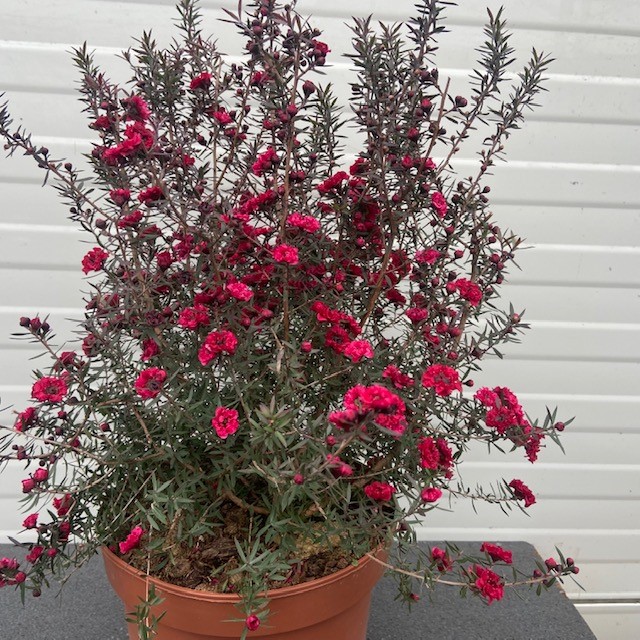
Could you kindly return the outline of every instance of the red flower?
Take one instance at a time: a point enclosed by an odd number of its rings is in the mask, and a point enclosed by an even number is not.
[[[165,270],[169,268],[173,264],[174,260],[171,251],[165,250],[156,254],[156,260],[160,269]]]
[[[412,324],[416,325],[423,321],[428,317],[429,313],[427,309],[415,307],[411,307],[405,311],[405,315],[409,318]]]
[[[215,331],[211,333],[206,337],[204,342],[199,351],[198,356],[200,363],[204,366],[208,365],[213,359],[225,353],[232,356],[236,349],[238,341],[235,335],[230,331],[222,330],[224,331]]]
[[[143,215],[141,211],[137,210],[123,216],[118,220],[117,224],[118,228],[131,228],[136,226],[142,221]]]
[[[364,358],[374,358],[374,351],[369,342],[365,340],[355,340],[347,344],[343,352],[344,355],[354,362],[359,362]]]
[[[475,564],[473,569],[476,579],[473,585],[478,591],[480,595],[487,599],[489,605],[495,600],[501,600],[504,594],[503,579],[491,570]]]
[[[21,481],[22,487],[22,492],[25,493],[29,493],[35,488],[36,484],[35,480],[32,478],[28,478]]]
[[[233,119],[229,113],[223,108],[209,113],[220,125],[225,126],[233,123]]]
[[[159,347],[157,343],[151,338],[145,339],[142,344],[142,352],[141,357],[142,361],[147,361],[159,354]]]
[[[142,203],[148,205],[153,202],[164,199],[164,193],[161,187],[157,186],[153,186],[148,188],[141,192],[138,196],[138,200]]]
[[[246,301],[250,300],[253,296],[253,292],[251,288],[244,284],[240,282],[234,282],[228,284],[226,288],[232,297],[242,301]]]
[[[448,207],[446,200],[444,196],[441,192],[434,192],[431,196],[431,203],[439,217],[443,219],[446,214],[448,209]]]
[[[121,206],[125,204],[129,199],[131,195],[129,189],[114,189],[109,192],[110,197],[114,204]]]
[[[512,490],[513,494],[516,499],[523,500],[525,508],[526,508],[534,504],[536,501],[535,495],[533,493],[521,480],[517,479],[513,479],[508,485]]]
[[[27,428],[33,424],[37,417],[37,410],[33,407],[29,407],[18,414],[14,427],[16,431],[21,432],[25,431]]]
[[[299,257],[297,248],[291,246],[286,244],[280,244],[274,248],[273,255],[274,259],[278,262],[283,263],[294,265],[298,264]]]
[[[109,256],[108,252],[99,247],[95,247],[86,254],[82,260],[82,270],[85,275],[93,271],[98,271],[102,269],[106,260]]]
[[[421,492],[421,498],[423,502],[430,503],[438,501],[442,497],[442,492],[439,488],[433,487],[426,487]]]
[[[373,411],[375,422],[380,426],[398,435],[402,434],[406,428],[406,422],[405,415],[406,407],[399,397],[381,385],[371,385],[367,387],[360,385],[356,385],[347,391],[344,398],[344,405],[345,409],[364,414]]]
[[[260,627],[260,622],[259,618],[255,615],[251,615],[246,618],[245,624],[247,628],[248,629],[252,631],[256,630]]]
[[[437,395],[444,396],[449,396],[454,390],[461,391],[462,387],[457,371],[446,365],[437,364],[429,366],[422,376],[422,385],[427,388],[434,388]]]
[[[154,367],[143,370],[139,375],[134,385],[137,393],[144,399],[150,399],[158,396],[167,377],[167,373],[162,369],[155,367]]]
[[[33,478],[37,483],[41,483],[46,481],[49,477],[49,473],[47,469],[43,467],[39,467],[33,474]]]
[[[64,379],[53,377],[43,377],[33,384],[31,395],[35,399],[42,402],[61,402],[68,393],[67,385]]]
[[[26,555],[25,559],[32,564],[38,561],[41,556],[43,555],[44,551],[44,547],[40,546],[33,546],[30,552]]]
[[[89,126],[90,128],[98,130],[107,131],[111,129],[112,125],[111,119],[106,115],[101,115],[94,120]]]
[[[441,572],[446,572],[451,568],[452,564],[450,557],[446,551],[438,547],[433,547],[431,550],[431,556],[432,560],[436,565],[437,569]]]
[[[208,309],[202,305],[197,305],[195,306],[186,308],[181,312],[177,322],[180,326],[191,330],[195,330],[201,326],[206,326],[210,324],[210,319]]]
[[[402,389],[413,386],[415,383],[414,379],[403,373],[395,365],[389,365],[384,370],[382,374],[383,378],[389,379],[394,386],[399,389]]]
[[[421,458],[420,463],[422,467],[426,469],[450,471],[453,462],[451,450],[446,441],[442,438],[435,440],[430,437],[423,437],[418,444],[418,448]]]
[[[340,171],[335,174],[329,178],[318,185],[317,189],[320,194],[325,195],[336,189],[341,186],[343,182],[349,179],[349,175],[345,171]]]
[[[481,545],[480,551],[488,554],[493,561],[501,561],[507,564],[512,564],[512,552],[504,549],[501,546],[485,542]]]
[[[333,475],[337,477],[350,477],[353,473],[353,468],[349,465],[345,463],[341,460],[339,456],[332,454],[327,454],[326,459],[330,469]]]
[[[455,288],[465,300],[469,301],[471,306],[478,306],[482,299],[482,291],[478,285],[464,278],[461,278],[456,280],[452,283]]]
[[[22,526],[26,529],[34,529],[37,525],[38,515],[37,513],[33,513],[29,515],[28,515],[23,522]]]
[[[144,99],[137,95],[133,95],[122,101],[126,109],[128,118],[142,122],[147,120],[151,114],[147,104]]]
[[[58,527],[58,539],[61,541],[67,541],[71,532],[71,526],[69,522],[61,522]]]
[[[265,172],[271,170],[274,164],[278,163],[279,159],[275,150],[273,147],[269,147],[264,153],[260,154],[252,166],[252,170],[255,175],[259,177],[263,176]]]
[[[387,502],[391,500],[396,490],[394,487],[384,482],[374,481],[364,487],[364,493],[373,500],[380,502]]]
[[[319,230],[321,226],[319,221],[315,217],[303,215],[297,212],[296,212],[288,216],[287,223],[292,226],[302,229],[309,233],[313,233]]]
[[[219,437],[224,440],[230,435],[234,434],[239,428],[238,412],[236,410],[223,407],[217,407],[211,423]]]
[[[206,89],[211,85],[212,74],[208,72],[203,72],[193,78],[190,83],[190,90],[195,91],[201,89]]]
[[[73,501],[71,494],[66,494],[61,498],[53,498],[53,505],[59,517],[64,517],[69,511],[72,505]]]
[[[426,264],[430,265],[434,264],[441,254],[438,250],[431,248],[430,249],[418,251],[415,255],[415,259],[417,263],[422,264]]]
[[[119,552],[123,555],[136,548],[139,547],[141,539],[145,532],[141,526],[135,526],[128,535],[125,541],[119,543]]]

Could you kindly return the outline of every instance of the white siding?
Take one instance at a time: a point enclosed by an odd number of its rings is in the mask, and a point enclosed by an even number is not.
[[[454,513],[438,512],[420,529],[423,538],[529,540],[547,557],[557,544],[577,559],[586,593],[567,583],[568,592],[601,640],[631,640],[640,634],[640,298],[640,3],[623,0],[509,0],[506,7],[518,52],[525,55],[532,43],[556,57],[543,105],[508,147],[509,164],[498,167],[493,181],[496,218],[525,236],[535,248],[521,253],[522,272],[514,273],[503,298],[526,310],[533,329],[521,344],[507,350],[507,361],[488,361],[478,383],[511,385],[534,416],[548,405],[560,404],[563,415],[577,418],[565,433],[566,458],[552,447],[542,453],[540,464],[532,466],[514,458],[488,458],[474,451],[462,471],[467,481],[519,476],[537,491],[539,501],[528,519],[515,512],[507,519],[497,509],[480,508],[477,517],[468,505],[456,505]],[[56,155],[75,157],[88,148],[90,137],[72,89],[75,75],[67,50],[86,39],[98,52],[98,60],[116,77],[122,78],[123,63],[112,56],[150,25],[161,42],[168,40],[174,15],[173,1],[57,0],[1,0],[0,11],[0,89],[8,92],[14,111]],[[3,402],[24,406],[27,396],[32,347],[7,340],[20,314],[49,313],[63,336],[63,318],[76,317],[81,307],[79,260],[85,250],[52,191],[39,188],[40,177],[28,160],[0,161],[0,393]],[[345,96],[349,74],[345,62],[337,62],[337,54],[349,49],[349,34],[343,20],[371,12],[384,20],[409,17],[415,0],[301,0],[301,10],[314,14],[333,50],[331,77]],[[449,9],[451,32],[441,37],[440,72],[451,76],[455,93],[466,93],[465,74],[482,39],[483,2],[463,2]],[[0,485],[0,538],[18,529],[17,503],[20,469],[13,469]],[[222,49],[232,49],[235,38],[216,18],[220,7],[237,3],[205,0],[209,26],[217,31]],[[472,144],[457,166],[463,170],[474,162]]]

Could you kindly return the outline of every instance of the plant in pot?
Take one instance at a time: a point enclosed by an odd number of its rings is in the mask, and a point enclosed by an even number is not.
[[[50,357],[50,365],[34,372],[31,405],[17,412],[0,439],[0,459],[24,463],[25,528],[35,534],[25,561],[0,559],[0,585],[38,596],[43,585],[102,549],[109,577],[130,614],[130,637],[170,639],[269,637],[275,640],[364,640],[371,588],[388,568],[408,603],[421,588],[447,582],[491,602],[500,599],[508,583],[497,567],[511,564],[511,552],[487,541],[473,558],[451,544],[419,552],[411,566],[406,552],[415,549],[413,527],[450,494],[528,509],[536,497],[520,479],[509,478],[486,490],[464,488],[455,471],[473,441],[501,451],[506,446],[535,461],[544,438],[555,441],[563,425],[550,410],[542,420],[530,419],[508,387],[473,389],[481,359],[525,330],[521,314],[500,307],[498,292],[521,241],[494,221],[485,178],[538,95],[549,59],[535,52],[512,85],[506,80],[512,53],[501,12],[490,15],[468,98],[453,94],[433,61],[446,2],[419,0],[415,18],[403,26],[374,26],[369,19],[356,19],[352,27],[354,76],[347,110],[342,108],[330,85],[318,81],[332,51],[294,7],[271,0],[256,0],[225,16],[247,42],[241,61],[227,61],[202,31],[202,17],[196,0],[178,3],[180,37],[163,49],[146,33],[124,56],[134,74],[127,85],[113,84],[96,65],[86,46],[74,51],[81,77],[80,92],[96,141],[83,169],[55,158],[12,122],[6,104],[0,112],[0,128],[7,152],[30,155],[68,204],[71,219],[94,238],[79,267],[87,275],[84,317],[78,323],[78,345],[58,344],[45,317],[21,318],[19,338],[37,342]],[[487,126],[474,175],[456,177],[451,163],[472,132]],[[578,569],[563,557],[510,580],[543,587]],[[341,145],[347,121],[359,152],[347,158]]]

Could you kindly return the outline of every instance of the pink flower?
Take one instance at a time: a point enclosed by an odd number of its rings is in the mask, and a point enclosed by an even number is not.
[[[401,389],[412,387],[415,383],[414,379],[400,371],[400,369],[394,365],[388,365],[384,370],[381,377],[388,379],[396,388]]]
[[[421,501],[428,503],[432,503],[437,501],[441,498],[442,492],[439,488],[433,487],[426,487],[421,492]]]
[[[240,282],[234,282],[228,284],[226,288],[230,295],[235,298],[242,301],[246,301],[250,300],[253,296],[253,290],[246,285]]]
[[[507,564],[512,564],[512,552],[504,549],[501,546],[485,542],[481,545],[480,551],[488,554],[493,561],[501,561]]]
[[[212,74],[208,72],[203,72],[193,78],[192,79],[189,86],[192,91],[195,91],[201,89],[206,89],[211,85]]]
[[[202,305],[196,305],[193,307],[189,307],[182,310],[177,322],[179,326],[192,330],[196,330],[201,326],[206,326],[210,324],[210,320],[209,313],[206,307]]]
[[[236,410],[223,407],[217,407],[211,423],[219,437],[224,440],[230,435],[234,434],[239,428],[238,412]]]
[[[100,247],[95,247],[88,252],[82,259],[82,270],[84,274],[87,274],[94,271],[98,271],[102,269],[107,258],[110,255]]]
[[[238,341],[235,335],[230,331],[224,330],[222,331],[215,331],[211,333],[206,337],[204,342],[199,351],[198,356],[200,362],[203,366],[207,366],[212,360],[223,354],[234,355]]]
[[[457,371],[448,365],[435,364],[427,368],[422,377],[422,385],[426,388],[433,388],[438,396],[448,396],[455,391],[462,391],[462,386]]]
[[[444,196],[441,192],[435,191],[431,196],[431,202],[436,212],[440,218],[444,218],[448,210],[448,206],[446,200]]]
[[[300,347],[302,352],[305,353],[309,353],[312,349],[312,343],[309,341],[303,341]]]
[[[67,384],[63,378],[50,377],[43,377],[34,383],[31,394],[32,398],[42,402],[61,402],[68,393]]]
[[[381,385],[371,385],[367,387],[360,385],[356,385],[347,391],[344,398],[344,406],[348,411],[365,414],[371,411],[374,415],[374,421],[380,426],[392,432],[397,436],[401,435],[406,430],[405,405],[399,397]]]
[[[315,217],[303,215],[297,212],[296,212],[288,216],[287,223],[292,226],[299,228],[309,233],[313,233],[319,230],[321,226],[319,221]]]
[[[247,628],[251,631],[257,630],[259,628],[260,624],[260,619],[255,615],[251,615],[246,618],[245,624]]]
[[[364,493],[370,498],[378,502],[387,502],[391,500],[396,490],[396,489],[387,483],[378,481],[374,481],[364,487]]]
[[[513,479],[508,485],[512,490],[513,494],[516,499],[523,500],[525,508],[526,508],[534,504],[536,501],[535,495],[533,493],[521,480],[517,479]]]
[[[274,260],[278,262],[283,263],[294,265],[298,264],[299,257],[298,254],[298,249],[292,246],[285,244],[280,244],[275,247],[273,253]]]
[[[501,600],[504,594],[503,579],[491,570],[475,564],[472,572],[475,573],[476,579],[473,585],[478,591],[480,595],[485,598],[490,605],[495,600]]]
[[[421,458],[420,463],[423,469],[442,470],[449,471],[453,461],[451,449],[447,443],[443,438],[434,439],[430,437],[423,437],[418,444],[418,448]]]
[[[22,526],[26,529],[33,529],[37,526],[38,514],[39,513],[33,513],[29,515],[28,515],[23,522]]]
[[[135,526],[128,535],[125,541],[119,543],[119,552],[123,555],[134,549],[139,547],[141,539],[145,532],[141,526]]]
[[[353,362],[359,362],[364,358],[368,358],[370,359],[374,357],[374,351],[369,342],[365,340],[353,340],[344,349],[343,354]]]
[[[139,396],[145,399],[150,399],[158,396],[167,377],[167,372],[162,369],[156,367],[152,367],[142,371],[139,375],[134,385],[135,389]]]

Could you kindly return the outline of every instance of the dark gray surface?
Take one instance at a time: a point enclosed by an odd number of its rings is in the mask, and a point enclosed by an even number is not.
[[[440,587],[435,590],[431,599],[426,595],[409,612],[395,600],[395,583],[387,577],[375,589],[371,609],[368,640],[596,640],[594,636],[575,608],[560,589],[554,588],[538,597],[530,589],[507,590],[504,600],[488,606],[473,596],[461,601],[455,588]],[[18,594],[11,588],[0,589],[0,640],[126,640],[123,607],[108,585],[100,559],[96,558],[74,574],[58,597],[58,587],[45,591],[39,599],[29,598],[23,608]],[[504,545],[514,552],[514,564],[523,570],[529,571],[535,568],[533,546],[515,541]],[[0,545],[0,555],[15,555],[12,546]],[[477,550],[480,543],[461,543],[461,547]]]

